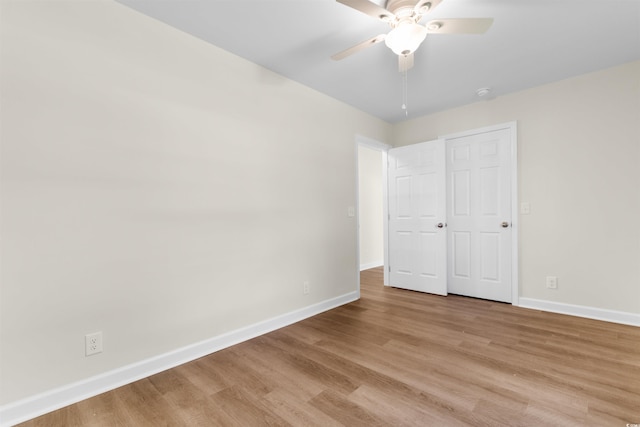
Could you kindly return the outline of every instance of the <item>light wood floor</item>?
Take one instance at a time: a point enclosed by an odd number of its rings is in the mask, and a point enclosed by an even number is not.
[[[382,287],[382,269],[362,272],[361,300],[52,413],[23,424],[27,426],[227,426],[287,425],[352,426],[400,425],[439,426],[624,426],[628,423],[640,423],[640,328],[527,310],[504,304],[455,296],[441,297]]]

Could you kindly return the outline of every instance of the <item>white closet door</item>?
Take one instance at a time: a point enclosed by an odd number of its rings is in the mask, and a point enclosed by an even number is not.
[[[449,293],[506,302],[512,302],[511,265],[512,261],[511,192],[511,171],[510,130],[498,130],[489,132],[447,140],[446,152],[447,162],[448,222],[448,289]]]
[[[390,270],[389,285],[396,287],[443,295],[447,294],[446,182],[445,167],[445,148],[444,139],[391,149],[388,153],[389,165],[388,169],[389,231],[389,264]]]

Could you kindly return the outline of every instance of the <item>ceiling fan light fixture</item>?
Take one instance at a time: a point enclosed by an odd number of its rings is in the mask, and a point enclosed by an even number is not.
[[[414,22],[400,22],[394,29],[389,32],[385,39],[385,43],[392,51],[398,55],[408,55],[414,52],[426,38],[427,32],[426,28]]]

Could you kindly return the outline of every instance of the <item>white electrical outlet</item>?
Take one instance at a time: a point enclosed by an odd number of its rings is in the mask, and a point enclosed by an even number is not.
[[[558,280],[556,276],[547,276],[546,279],[546,287],[550,289],[557,289],[558,285]]]
[[[306,295],[310,293],[310,285],[309,281],[304,281],[303,284],[303,294]]]
[[[103,352],[103,347],[102,332],[98,332],[94,333],[85,335],[85,355],[88,356],[99,353]]]

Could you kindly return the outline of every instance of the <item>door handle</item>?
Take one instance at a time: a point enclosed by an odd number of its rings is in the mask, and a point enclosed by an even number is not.
[[[437,224],[436,227],[438,228],[442,228],[446,227],[446,225],[448,224],[444,223],[441,222]]]
[[[510,225],[509,222],[505,221],[504,221],[501,223],[501,227],[504,228],[510,227],[508,226]]]

